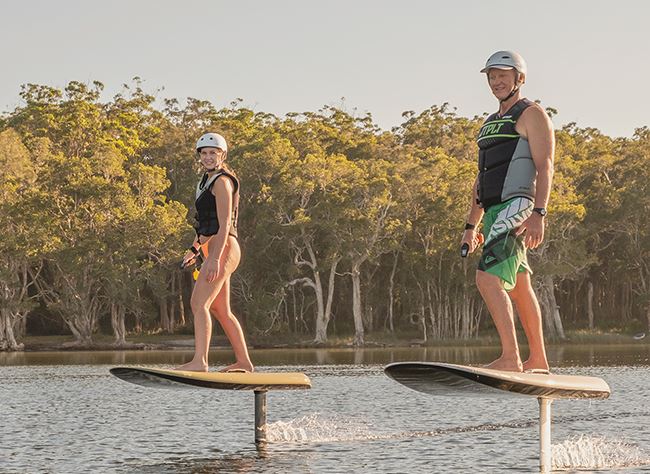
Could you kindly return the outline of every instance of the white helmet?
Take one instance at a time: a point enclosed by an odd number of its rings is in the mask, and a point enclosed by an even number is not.
[[[521,55],[513,51],[498,51],[490,56],[486,63],[485,67],[479,72],[486,73],[490,68],[505,69],[514,69],[519,73],[525,75],[527,74],[527,66],[525,61]]]
[[[196,144],[196,151],[198,152],[202,148],[207,147],[211,147],[218,148],[222,150],[227,152],[227,145],[226,141],[224,137],[216,133],[206,133],[200,137]]]

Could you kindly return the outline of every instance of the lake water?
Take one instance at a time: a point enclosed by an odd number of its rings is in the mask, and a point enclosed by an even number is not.
[[[375,472],[382,473],[466,473],[538,472],[538,404],[534,398],[509,396],[489,398],[433,397],[407,389],[383,375],[383,366],[389,362],[411,360],[442,361],[465,364],[481,364],[496,356],[495,348],[459,348],[271,350],[251,352],[259,371],[303,371],[312,379],[312,390],[268,392],[268,443],[258,448],[254,444],[254,398],[252,392],[148,389],[120,381],[107,373],[110,366],[127,364],[171,367],[187,360],[188,352],[178,351],[0,353],[0,473],[113,473],[284,473],[288,472],[327,473]],[[549,347],[549,357],[556,373],[602,376],[612,388],[612,397],[603,401],[557,401],[553,403],[553,454],[556,467],[564,471],[650,472],[650,345]],[[210,360],[214,365],[229,363],[230,351],[213,351]]]

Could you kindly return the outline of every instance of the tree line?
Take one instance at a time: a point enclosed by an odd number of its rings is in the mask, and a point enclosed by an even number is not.
[[[239,228],[243,259],[232,280],[234,307],[249,333],[325,344],[330,336],[350,337],[361,346],[368,334],[417,331],[421,338],[474,338],[490,321],[473,281],[477,255],[461,260],[458,249],[476,169],[476,135],[484,117],[461,117],[447,104],[403,114],[403,123],[389,131],[380,129],[369,114],[360,115],[329,105],[315,112],[290,113],[283,117],[251,110],[237,100],[222,109],[205,100],[156,99],[137,78],[109,101],[100,100],[104,84],[71,82],[63,89],[30,83],[21,88],[21,105],[0,117],[0,350],[20,350],[24,335],[65,331],[80,344],[92,345],[97,333],[113,334],[116,345],[124,345],[128,334],[159,331],[173,333],[191,325],[188,302],[193,282],[191,274],[179,269],[179,261],[193,237],[193,195],[200,171],[193,149],[197,137],[208,130],[223,134],[229,142],[229,163],[242,181]],[[571,123],[556,131],[555,175],[544,244],[530,255],[547,336],[563,339],[565,328],[638,330],[650,326],[650,232],[645,222],[650,210],[650,128],[638,128],[632,138],[616,138]]]

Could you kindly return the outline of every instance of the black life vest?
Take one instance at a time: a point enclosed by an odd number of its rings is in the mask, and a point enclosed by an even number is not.
[[[196,199],[195,203],[196,211],[195,218],[197,222],[195,228],[197,235],[209,236],[214,235],[219,231],[219,223],[215,196],[212,194],[211,189],[217,179],[221,176],[227,176],[232,182],[234,186],[232,200],[232,206],[231,223],[229,235],[237,237],[238,206],[239,202],[239,182],[237,178],[224,170],[220,169],[214,175],[210,176],[206,172],[196,187]]]
[[[517,121],[525,109],[534,104],[527,99],[522,99],[515,103],[502,117],[497,113],[490,115],[481,127],[477,141],[479,147],[478,203],[484,208],[504,202],[515,197],[526,197],[534,201],[535,191],[536,170],[528,142],[525,138],[519,135],[515,129]]]

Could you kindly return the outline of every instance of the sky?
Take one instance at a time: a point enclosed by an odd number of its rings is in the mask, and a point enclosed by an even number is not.
[[[136,75],[142,79],[145,90],[161,98],[193,98],[209,100],[219,108],[240,97],[248,108],[281,116],[289,112],[315,111],[325,105],[337,106],[357,115],[371,113],[377,125],[387,130],[402,123],[403,111],[420,112],[432,106],[447,103],[460,115],[469,117],[495,111],[498,105],[479,71],[493,51],[508,49],[520,52],[527,61],[529,70],[524,95],[560,112],[553,119],[556,128],[573,121],[580,127],[594,127],[611,136],[632,136],[636,127],[650,126],[650,1],[642,0],[547,0],[543,2],[500,0],[413,1],[407,0],[258,0],[182,0],[116,0],[108,1],[72,0],[20,0],[0,4],[0,41],[3,67],[0,76],[0,112],[9,112],[20,105],[20,85],[32,82],[61,88],[73,80],[89,83],[96,79],[105,84],[104,99],[108,100]]]

